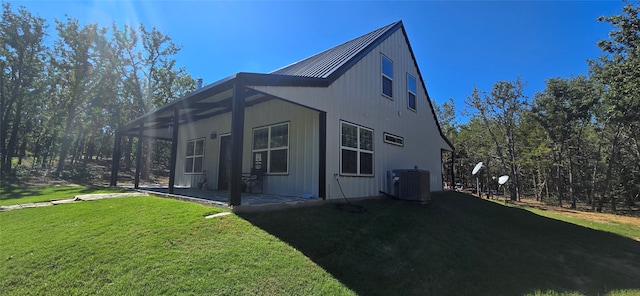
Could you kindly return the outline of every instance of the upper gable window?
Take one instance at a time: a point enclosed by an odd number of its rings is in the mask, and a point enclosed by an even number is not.
[[[393,63],[390,59],[383,55],[381,55],[382,73],[382,93],[386,96],[393,98]]]
[[[408,108],[415,111],[416,109],[416,79],[412,75],[407,73],[407,104]]]

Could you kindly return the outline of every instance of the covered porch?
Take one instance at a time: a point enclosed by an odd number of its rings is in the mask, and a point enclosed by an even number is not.
[[[140,172],[142,157],[142,139],[147,138],[165,140],[171,143],[168,185],[155,189],[161,193],[186,195],[196,195],[232,206],[269,202],[288,201],[310,196],[321,199],[326,198],[326,113],[291,101],[254,90],[250,85],[270,85],[283,83],[270,75],[264,76],[259,74],[240,73],[199,89],[181,98],[144,115],[128,123],[117,131],[114,147],[110,186],[117,186],[119,168],[122,151],[121,142],[123,137],[137,137],[139,140],[135,150],[135,171],[133,188],[142,189],[140,183]],[[296,119],[284,119],[288,126],[294,126],[294,132],[301,134],[311,134],[302,147],[289,150],[289,145],[297,145],[287,143],[286,173],[265,171],[266,178],[271,181],[271,188],[282,187],[297,181],[304,183],[305,188],[297,191],[306,193],[294,194],[286,191],[282,192],[272,189],[256,194],[243,193],[246,183],[246,174],[254,169],[254,158],[257,154],[266,155],[264,151],[256,152],[255,147],[251,147],[256,136],[251,134],[251,127],[255,130],[270,120],[278,123],[283,121],[282,116],[294,116],[285,110],[273,118],[266,115],[255,116],[258,110],[267,109],[279,110],[277,106],[288,106],[305,114],[300,116],[307,118],[312,117],[312,123],[299,124],[301,128],[297,127]],[[192,165],[185,165],[184,149],[198,145],[184,142],[192,142],[191,137],[199,137],[209,154],[207,159],[194,161]],[[208,188],[213,190],[197,190],[193,180],[200,180],[209,170]],[[227,145],[228,162],[223,166],[222,137]],[[307,162],[302,168],[296,161]],[[291,151],[298,154],[290,156]]]

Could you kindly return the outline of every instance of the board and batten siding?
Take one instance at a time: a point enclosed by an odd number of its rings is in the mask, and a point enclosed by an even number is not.
[[[307,108],[276,99],[265,102],[245,109],[245,121],[243,155],[243,172],[250,172],[252,162],[253,128],[289,122],[289,169],[288,174],[275,175],[264,175],[264,193],[302,197],[305,194],[310,194],[314,197],[318,197],[319,145],[318,112]],[[213,189],[218,188],[218,173],[220,153],[220,138],[225,135],[229,135],[231,130],[231,116],[229,112],[215,117],[180,126],[176,171],[176,186],[191,187],[196,187],[202,178],[202,174],[186,174],[184,170],[187,141],[201,138],[205,138],[204,168],[207,172],[209,187]],[[210,134],[215,131],[218,136],[214,139],[210,139]]]
[[[345,194],[350,197],[374,196],[379,195],[379,190],[388,190],[387,185],[386,172],[395,169],[410,169],[416,167],[431,172],[431,191],[442,190],[442,178],[441,149],[450,149],[438,130],[426,93],[402,31],[398,30],[373,50],[328,87],[280,87],[258,86],[254,89],[327,112],[327,194],[329,198],[340,198],[341,194],[333,174],[340,172],[340,149],[341,133],[340,124],[342,120],[374,130],[374,177],[356,177],[340,176],[340,182]],[[381,53],[393,61],[393,100],[382,95]],[[407,72],[417,79],[416,112],[407,108]],[[383,142],[383,136],[385,132],[404,137],[404,148]]]

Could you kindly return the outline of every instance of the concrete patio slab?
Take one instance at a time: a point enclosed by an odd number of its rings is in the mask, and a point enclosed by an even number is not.
[[[147,187],[141,186],[138,190],[146,193],[164,196],[170,196],[176,198],[188,200],[196,202],[207,203],[228,207],[228,191],[209,190],[192,188],[174,188],[174,193],[169,195],[167,187]],[[265,194],[251,193],[242,193],[241,202],[241,206],[256,205],[277,204],[295,202],[302,202],[314,200],[318,201],[319,199],[310,198],[306,199],[302,197]]]
[[[86,201],[102,199],[113,198],[129,197],[136,196],[145,196],[149,195],[141,192],[126,192],[124,193],[105,193],[91,194],[79,195],[75,196],[76,201],[77,200],[82,200]]]

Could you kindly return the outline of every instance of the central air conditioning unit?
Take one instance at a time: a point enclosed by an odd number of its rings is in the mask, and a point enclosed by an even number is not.
[[[430,202],[430,172],[425,170],[411,169],[396,169],[391,171],[387,171],[388,188],[388,192],[392,195],[400,199],[405,200],[426,202]]]

